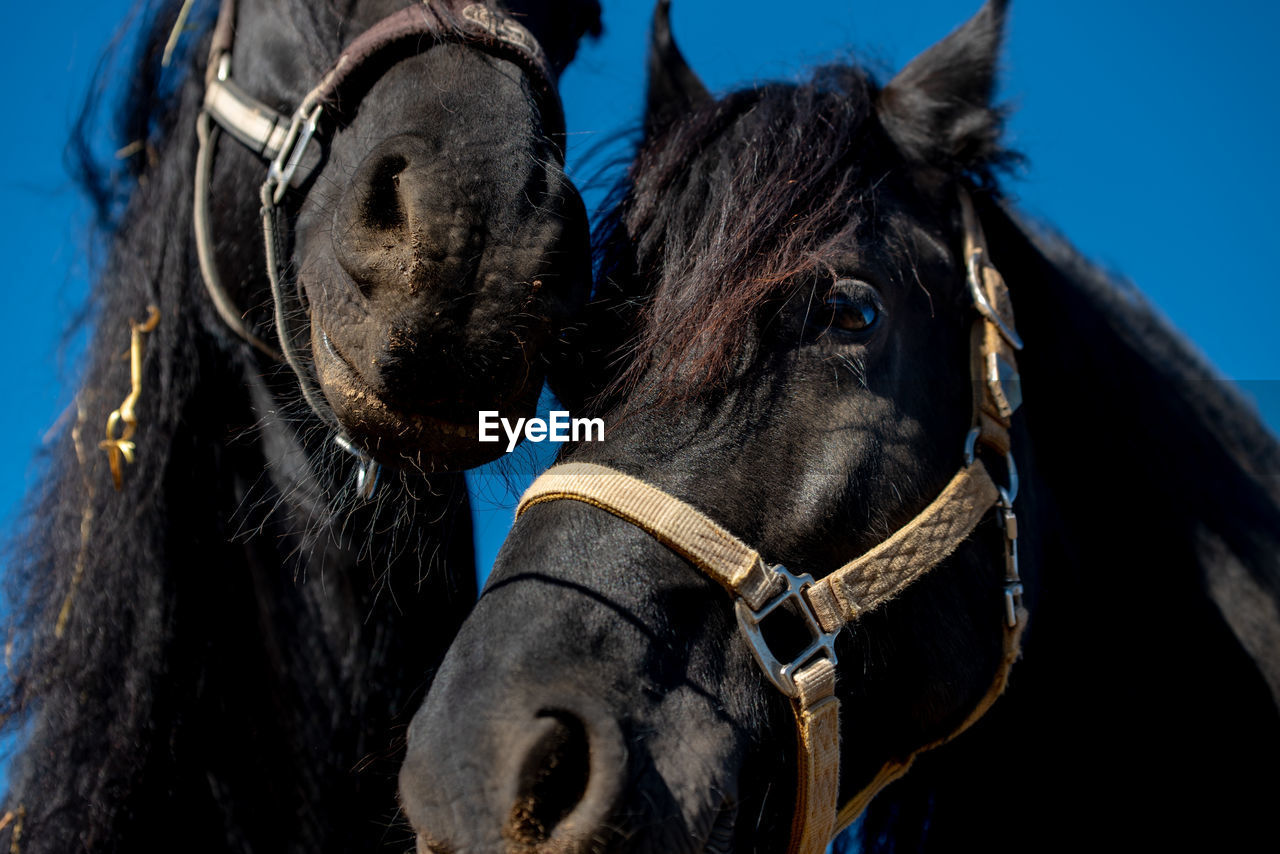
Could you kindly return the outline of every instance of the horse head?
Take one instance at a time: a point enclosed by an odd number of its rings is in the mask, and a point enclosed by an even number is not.
[[[474,412],[486,408],[517,418],[532,413],[544,378],[546,353],[585,298],[589,282],[586,215],[581,200],[563,170],[564,125],[555,83],[581,36],[600,27],[595,0],[575,0],[557,6],[520,0],[502,3],[369,0],[340,5],[244,0],[223,3],[207,66],[196,218],[205,278],[223,319],[249,343],[295,369],[275,391],[277,398],[296,400],[299,385],[311,410],[358,456],[430,470],[467,468],[498,455],[502,446],[478,443]],[[271,258],[262,252],[264,221]]]
[[[965,465],[965,439],[974,415],[970,341],[974,322],[962,197],[971,192],[986,209],[993,172],[1007,155],[999,148],[1000,113],[990,103],[1005,4],[995,1],[881,87],[858,67],[823,67],[804,85],[767,85],[711,99],[673,50],[661,5],[649,94],[648,136],[629,175],[626,197],[607,225],[598,310],[619,320],[619,306],[637,306],[624,336],[601,322],[597,364],[622,364],[619,374],[593,377],[576,388],[605,414],[606,439],[571,449],[561,462],[607,466],[696,508],[773,564],[821,576],[871,549],[923,512]],[[796,724],[787,697],[767,682],[728,597],[658,520],[602,513],[608,499],[535,503],[518,518],[477,609],[466,623],[412,729],[400,793],[425,850],[600,851],[787,851],[796,799]],[[956,732],[1007,671],[1004,539],[990,514],[932,570],[834,636],[839,666],[839,803],[858,803],[908,763],[915,752]],[[798,615],[780,616],[766,644],[795,651],[809,642]]]
[[[565,396],[605,418],[605,440],[573,446],[527,492],[482,599],[464,625],[412,727],[399,787],[422,851],[818,852],[863,810],[862,850],[1026,850],[1052,832],[1054,846],[1108,843],[1253,847],[1265,837],[1280,778],[1250,771],[1280,764],[1280,614],[1280,447],[1256,414],[1136,293],[1087,262],[1063,240],[1028,228],[999,195],[1002,113],[991,101],[1006,3],[995,0],[881,86],[861,67],[822,67],[803,85],[766,85],[712,99],[673,48],[662,2],[656,20],[645,139],[601,235],[596,302],[584,327],[582,373],[554,378]]]

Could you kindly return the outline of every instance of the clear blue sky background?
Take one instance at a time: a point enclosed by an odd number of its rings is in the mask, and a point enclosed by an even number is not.
[[[1007,188],[1026,212],[1055,225],[1089,255],[1133,281],[1219,368],[1256,400],[1274,429],[1280,422],[1280,347],[1276,338],[1280,299],[1275,252],[1280,223],[1276,93],[1280,83],[1280,4],[1225,0],[1211,3],[1170,0],[1014,0],[1003,66],[1002,96],[1016,107],[1009,129],[1012,143],[1031,158],[1023,176]],[[64,144],[101,52],[132,3],[128,0],[76,0],[53,3],[11,3],[6,11],[7,44],[0,56],[7,102],[0,141],[0,249],[8,270],[0,294],[0,362],[5,380],[0,506],[5,532],[12,530],[21,496],[39,473],[32,456],[73,392],[78,366],[75,348],[64,348],[63,332],[86,294],[85,208],[61,165]],[[675,32],[697,72],[717,92],[762,79],[796,77],[805,67],[857,53],[884,69],[896,68],[971,15],[977,0],[674,0]],[[583,186],[604,160],[583,158],[588,149],[639,120],[649,0],[604,0],[606,35],[585,47],[562,81],[570,132],[569,170]],[[480,564],[486,573],[511,518],[514,497],[533,473],[529,461],[473,476]],[[600,201],[600,187],[585,187],[589,208]]]

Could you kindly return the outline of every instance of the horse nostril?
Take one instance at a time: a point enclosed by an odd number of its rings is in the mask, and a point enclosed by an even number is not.
[[[590,748],[585,726],[579,718],[565,711],[551,710],[538,713],[538,725],[543,731],[533,744],[520,769],[517,784],[517,798],[511,812],[507,835],[519,844],[533,845],[547,841],[556,827],[578,806],[586,792],[590,774]]]
[[[368,187],[361,206],[361,213],[368,226],[385,231],[399,228],[405,225],[407,218],[405,207],[400,192],[400,176],[408,166],[408,160],[403,156],[395,154],[383,157],[375,166],[370,176]]]
[[[334,204],[331,236],[336,260],[366,297],[390,300],[392,313],[407,317],[432,307],[439,309],[445,301],[464,313],[480,285],[474,280],[484,246],[482,223],[491,215],[471,191],[469,182],[461,182],[423,138],[399,134],[381,142],[362,160],[342,196]]]

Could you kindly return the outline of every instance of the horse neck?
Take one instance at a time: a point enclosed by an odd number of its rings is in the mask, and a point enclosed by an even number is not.
[[[954,742],[920,758],[911,772],[872,804],[863,827],[863,844],[871,851],[958,850],[980,838],[998,850],[1020,850],[1053,826],[1056,841],[1158,844],[1158,839],[1184,847],[1194,838],[1221,845],[1225,836],[1254,834],[1280,786],[1238,782],[1240,756],[1273,768],[1280,759],[1280,535],[1277,444],[1249,409],[1139,298],[1092,269],[1064,244],[1033,237],[1006,210],[988,205],[982,213],[996,263],[1010,285],[1026,350],[1019,357],[1026,403],[1014,440],[1023,487],[1018,507],[1023,565],[1031,617],[1008,688],[983,719]],[[1198,793],[1178,822],[1166,822],[1169,810]]]
[[[173,436],[174,445],[188,446],[199,460],[188,466],[176,458],[165,479],[169,509],[183,507],[188,539],[172,537],[160,571],[173,579],[168,604],[175,609],[169,653],[191,669],[174,686],[174,731],[186,746],[161,773],[184,780],[201,796],[187,810],[217,810],[239,843],[252,851],[373,850],[386,843],[384,831],[366,822],[369,815],[394,820],[396,758],[403,732],[443,651],[475,597],[465,484],[459,475],[420,482],[417,496],[406,495],[393,472],[374,503],[362,506],[347,492],[348,461],[320,438],[326,428],[299,404],[287,371],[266,384],[255,355],[216,327],[204,330],[211,348],[235,348],[234,369],[192,392],[191,407],[199,413]],[[216,704],[208,715],[191,708],[196,691]],[[193,487],[210,495],[192,508]]]
[[[1280,447],[1253,411],[1138,294],[1097,271],[1061,240],[1032,238],[1014,218],[993,210],[998,216],[992,253],[1007,270],[1027,348],[1021,359],[1027,403],[1023,441],[1030,445],[1027,485],[1033,531],[1044,532],[1034,562],[1045,563],[1041,609],[1084,607],[1114,621],[1113,642],[1130,633],[1138,641],[1169,620],[1181,623],[1180,636],[1200,621],[1224,622],[1240,647],[1256,655],[1259,638],[1223,596],[1235,577],[1272,603],[1272,622],[1280,623]],[[1280,701],[1280,658],[1257,662]],[[1112,608],[1102,591],[1118,585],[1127,591]],[[1161,659],[1177,655],[1167,648]]]
[[[403,733],[430,677],[475,595],[468,509],[463,478],[453,475],[419,482],[417,495],[407,494],[393,472],[372,504],[362,505],[344,493],[346,466],[318,467],[304,437],[321,425],[278,418],[288,403],[268,389],[251,369],[192,395],[211,404],[196,406],[208,417],[174,442],[195,448],[204,465],[174,465],[167,476],[169,508],[190,507],[193,482],[211,493],[207,503],[184,514],[190,539],[175,538],[160,570],[173,580],[168,604],[175,609],[169,654],[188,665],[186,693],[170,698],[182,719],[173,728],[187,746],[163,773],[181,779],[185,774],[206,803],[192,808],[215,808],[249,850],[294,851],[323,849],[374,850],[388,842],[384,831],[366,821],[370,815],[394,821],[395,775]],[[216,704],[209,714],[190,708],[197,691]],[[217,788],[201,787],[205,777],[217,780]],[[215,401],[237,401],[223,409]]]

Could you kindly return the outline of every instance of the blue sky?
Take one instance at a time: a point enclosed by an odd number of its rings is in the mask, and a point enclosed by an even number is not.
[[[1280,426],[1280,351],[1276,338],[1280,300],[1274,256],[1280,225],[1280,171],[1276,170],[1280,5],[1242,0],[1191,3],[1174,0],[1014,0],[1003,66],[1002,97],[1017,108],[1009,124],[1010,141],[1030,158],[1023,175],[1006,187],[1024,211],[1053,224],[1090,256],[1130,279],[1229,377],[1257,401],[1273,427]],[[9,106],[0,148],[0,255],[8,261],[0,302],[7,329],[0,342],[6,387],[0,479],[0,508],[6,532],[13,527],[17,503],[39,472],[32,456],[72,394],[77,368],[75,348],[64,348],[62,334],[86,294],[85,209],[61,164],[64,144],[103,47],[132,3],[127,0],[11,4],[6,11],[8,43],[0,58]],[[794,78],[807,66],[848,56],[851,48],[883,69],[895,69],[965,19],[978,7],[972,0],[814,0],[796,4],[751,0],[674,0],[675,31],[692,64],[714,91],[760,80]],[[582,186],[604,160],[586,161],[584,153],[639,120],[649,0],[605,0],[605,38],[584,47],[562,83],[570,132],[569,169]],[[480,563],[487,572],[531,465],[517,465],[511,479],[483,472],[474,477]],[[599,187],[585,186],[588,207],[600,202]]]

